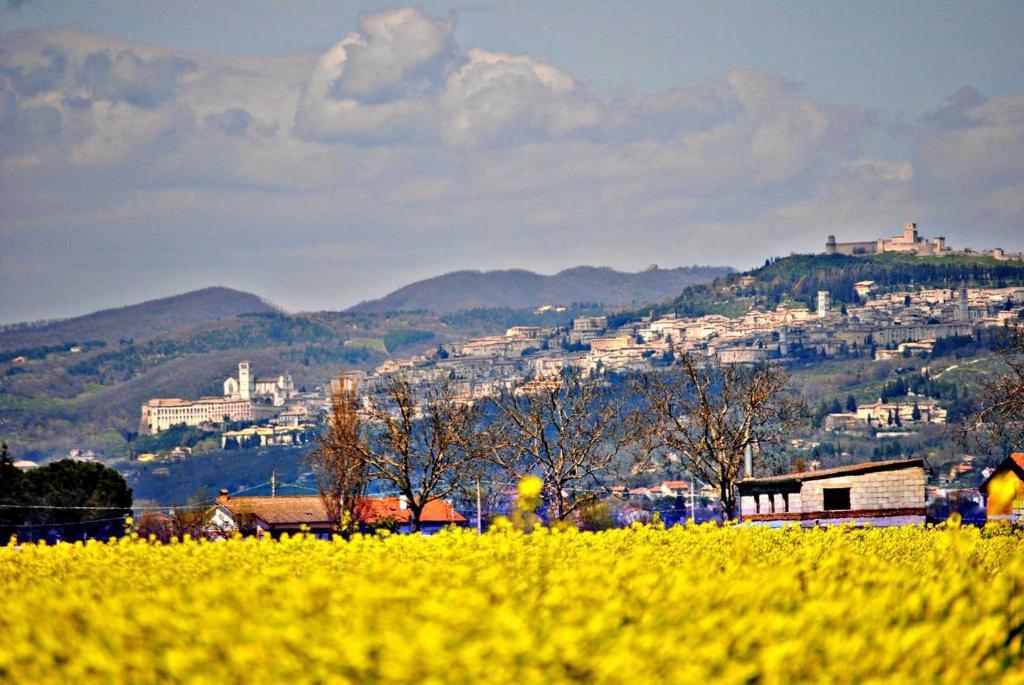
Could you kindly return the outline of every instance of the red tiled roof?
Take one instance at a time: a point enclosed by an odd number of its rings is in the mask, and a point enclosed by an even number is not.
[[[240,497],[219,496],[216,502],[233,514],[241,513],[254,515],[268,524],[281,526],[294,525],[328,525],[330,521],[322,499],[318,496]],[[360,519],[364,523],[373,525],[389,518],[396,520],[400,524],[410,523],[411,513],[408,508],[402,509],[399,497],[365,498],[361,501]],[[420,522],[426,524],[466,523],[467,519],[453,509],[448,502],[441,500],[432,500],[424,508]]]

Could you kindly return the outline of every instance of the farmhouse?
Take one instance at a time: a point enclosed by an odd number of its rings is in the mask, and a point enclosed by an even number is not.
[[[926,480],[923,458],[883,461],[761,478],[747,478],[738,484],[742,521],[779,525],[796,521],[805,526],[853,523],[880,525],[900,525],[925,522],[925,488]]]
[[[216,509],[213,515],[213,522],[218,528],[226,530],[251,529],[257,534],[267,534],[276,537],[283,533],[293,534],[305,529],[317,535],[328,536],[333,532],[331,520],[320,496],[231,497],[223,489],[216,501]],[[398,497],[362,498],[360,505],[360,523],[369,529],[393,521],[403,533],[411,532],[411,513],[404,498]],[[467,519],[452,508],[447,501],[435,500],[427,503],[421,518],[421,532],[432,533],[450,525],[467,525]]]

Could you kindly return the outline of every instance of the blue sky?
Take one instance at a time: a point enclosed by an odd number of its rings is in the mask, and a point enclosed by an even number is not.
[[[341,308],[414,280],[453,269],[522,267],[548,272],[586,262],[633,270],[649,264],[725,263],[747,267],[771,255],[817,250],[827,233],[858,239],[893,233],[914,218],[925,235],[944,234],[953,245],[1024,247],[1024,3],[866,2],[607,2],[421,3],[413,8],[393,3],[305,2],[56,2],[32,0],[0,8],[0,230],[8,247],[0,256],[0,322],[67,315],[217,283],[252,290],[292,309]]]

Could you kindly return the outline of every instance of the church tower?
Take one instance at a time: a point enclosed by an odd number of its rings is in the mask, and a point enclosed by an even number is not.
[[[962,281],[959,293],[957,308],[957,320],[966,321],[970,319],[969,309],[968,292],[966,282]]]
[[[239,386],[238,390],[240,398],[248,400],[252,399],[254,384],[251,375],[250,362],[244,361],[239,363]]]

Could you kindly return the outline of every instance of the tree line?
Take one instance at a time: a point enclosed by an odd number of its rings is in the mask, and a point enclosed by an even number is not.
[[[131,515],[132,491],[120,474],[103,464],[64,459],[24,472],[15,466],[5,444],[0,449],[0,542],[4,543],[14,534],[19,540],[104,538],[124,531],[124,518]]]

